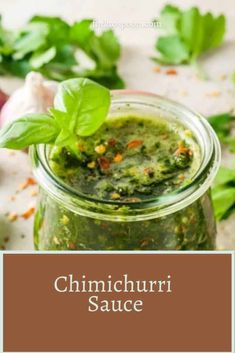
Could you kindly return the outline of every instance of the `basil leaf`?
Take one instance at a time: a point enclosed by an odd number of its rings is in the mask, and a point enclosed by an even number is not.
[[[65,81],[59,85],[58,91],[55,97],[54,104],[54,108],[49,109],[49,114],[37,114],[27,115],[10,123],[0,131],[0,147],[16,149],[23,149],[33,144],[50,143],[59,146],[64,146],[75,155],[79,155],[77,144],[78,136],[87,136],[91,135],[102,125],[106,118],[109,110],[111,100],[109,90],[102,86],[88,79],[80,78]]]
[[[14,149],[23,149],[31,145],[45,143],[45,144],[54,142],[59,133],[59,129],[55,119],[45,114],[32,114],[18,119],[10,123],[0,130],[0,147]]]
[[[81,79],[74,79],[68,80],[60,84],[54,102],[55,110],[51,110],[53,115],[60,125],[63,119],[62,125],[64,125],[63,129],[70,131],[70,134],[75,134],[81,136],[88,136],[93,134],[103,123],[108,113],[111,99],[109,90],[102,86],[88,79],[79,78]],[[57,115],[57,110],[61,112]],[[66,118],[67,120],[67,124],[65,124]],[[60,113],[64,113],[64,116]]]

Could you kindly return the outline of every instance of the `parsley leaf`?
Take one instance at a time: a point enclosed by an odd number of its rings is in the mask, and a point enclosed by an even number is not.
[[[105,31],[98,36],[92,28],[93,20],[89,19],[83,20],[70,25],[59,17],[39,16],[33,16],[24,27],[17,31],[9,31],[3,28],[0,21],[0,74],[10,74],[23,77],[32,70],[41,72],[45,77],[59,81],[63,81],[71,78],[84,77],[90,78],[110,88],[124,88],[124,83],[118,74],[117,67],[121,52],[121,48],[118,40],[112,30]],[[77,51],[82,51],[94,64],[92,69],[85,67],[77,55]]]
[[[219,171],[216,177],[214,184],[212,188],[212,196],[216,218],[219,220],[226,219],[235,208],[235,168],[226,168],[222,166]],[[224,113],[215,115],[209,117],[208,120],[214,129],[221,143],[229,148],[231,152],[235,153],[235,136],[232,135],[232,131],[233,123],[235,118],[231,112]]]
[[[187,64],[195,62],[201,54],[211,49],[219,47],[222,43],[224,38],[226,23],[224,15],[214,16],[209,12],[205,14],[201,14],[198,8],[194,7],[184,11],[172,5],[167,5],[161,10],[160,19],[163,25],[164,35],[159,37],[156,43],[156,48],[160,55],[154,58],[154,60],[163,64],[171,64],[175,65],[182,64]]]
[[[214,206],[215,213],[216,219],[221,220],[227,218],[235,206],[235,169],[225,168],[226,167],[221,167],[216,177],[214,185],[212,189],[212,198]]]
[[[211,116],[208,119],[209,122],[214,129],[221,143],[227,146],[230,150],[230,151],[235,153],[235,136],[232,136],[232,130],[233,124],[235,120],[235,116],[231,113],[230,112],[226,112],[226,113],[219,114]]]

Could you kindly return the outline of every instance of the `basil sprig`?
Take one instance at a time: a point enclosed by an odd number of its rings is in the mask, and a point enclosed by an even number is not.
[[[48,114],[30,114],[20,118],[10,123],[0,130],[0,147],[12,149],[23,149],[36,144],[53,144],[59,146],[66,146],[71,150],[78,153],[78,149],[76,149],[76,143],[79,136],[83,137],[92,135],[103,123],[107,116],[111,102],[110,93],[108,89],[86,78],[78,78],[64,81],[60,85],[54,101],[54,106],[49,110]]]

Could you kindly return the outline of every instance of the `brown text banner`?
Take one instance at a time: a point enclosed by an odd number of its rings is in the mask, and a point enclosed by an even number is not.
[[[4,285],[4,351],[72,352],[87,351],[196,351],[231,352],[231,254],[180,254],[112,254],[108,253],[90,254],[72,254],[5,254],[3,263]]]

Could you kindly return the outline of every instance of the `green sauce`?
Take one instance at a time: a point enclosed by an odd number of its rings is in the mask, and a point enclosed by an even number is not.
[[[53,173],[65,183],[83,195],[94,199],[91,205],[102,207],[105,215],[106,207],[111,207],[114,213],[118,210],[120,217],[112,220],[100,217],[92,217],[74,212],[43,190],[41,190],[35,220],[35,247],[40,250],[210,250],[214,248],[215,225],[209,190],[197,200],[188,206],[166,216],[142,220],[128,220],[125,211],[138,205],[132,204],[144,201],[154,199],[160,196],[175,193],[191,182],[201,163],[201,150],[192,133],[182,125],[158,118],[132,117],[109,118],[104,125],[92,136],[78,140],[77,147],[80,155],[76,157],[65,148],[53,147],[49,154],[49,163]],[[98,201],[109,201],[109,204],[103,204]],[[110,205],[110,201],[115,201],[115,205]]]
[[[200,150],[191,132],[179,124],[170,123],[160,118],[142,118],[129,116],[109,119],[93,136],[78,140],[78,148],[80,152],[79,158],[73,156],[64,148],[53,148],[50,155],[50,164],[53,172],[65,182],[83,194],[96,198],[106,200],[114,200],[126,202],[137,202],[145,199],[154,198],[177,190],[187,184],[195,174],[200,164]]]

